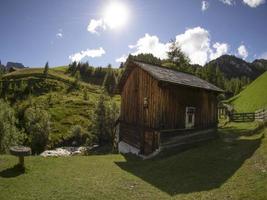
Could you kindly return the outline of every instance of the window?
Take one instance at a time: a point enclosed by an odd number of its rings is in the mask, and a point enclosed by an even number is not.
[[[195,125],[195,114],[196,108],[194,107],[186,107],[185,120],[185,128],[193,128]]]
[[[189,114],[188,119],[188,123],[192,123],[193,122],[193,118],[192,114]]]

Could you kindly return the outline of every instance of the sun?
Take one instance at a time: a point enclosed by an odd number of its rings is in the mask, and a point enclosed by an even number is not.
[[[114,1],[109,4],[108,4],[103,13],[105,25],[106,24],[112,29],[116,29],[125,26],[128,20],[129,16],[129,11],[125,4],[122,3],[117,1]]]

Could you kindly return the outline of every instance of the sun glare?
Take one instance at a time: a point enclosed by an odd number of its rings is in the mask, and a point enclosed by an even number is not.
[[[106,8],[104,11],[104,20],[107,25],[112,29],[116,29],[121,27],[125,25],[128,20],[129,16],[129,12],[127,7],[122,3],[118,2],[111,2]]]

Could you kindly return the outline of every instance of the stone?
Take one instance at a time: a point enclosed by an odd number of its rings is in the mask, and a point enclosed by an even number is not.
[[[40,156],[47,157],[59,157],[70,156],[71,154],[69,151],[62,148],[58,148],[54,150],[47,150],[40,154]]]
[[[92,148],[88,147],[60,147],[62,148],[58,148],[54,150],[47,150],[40,154],[40,156],[47,157],[55,157],[70,156],[81,155],[88,151],[88,150]]]

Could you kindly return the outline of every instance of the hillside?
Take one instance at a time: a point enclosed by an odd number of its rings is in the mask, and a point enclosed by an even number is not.
[[[84,131],[88,131],[88,127],[91,125],[92,111],[93,113],[100,95],[104,93],[103,88],[97,85],[89,84],[79,80],[79,87],[76,86],[76,79],[72,76],[66,74],[66,67],[64,67],[51,68],[47,76],[43,75],[43,68],[31,68],[18,70],[4,75],[0,82],[1,96],[11,102],[18,114],[20,124],[23,125],[23,118],[24,112],[28,107],[33,106],[47,111],[51,118],[51,130],[49,147],[57,146],[69,141],[72,137],[70,131],[74,125],[80,125]],[[113,97],[118,103],[119,97]],[[110,99],[110,97],[106,95],[106,99]]]
[[[235,110],[239,112],[252,112],[263,107],[267,107],[267,94],[266,90],[267,86],[267,72],[266,72],[254,81],[245,89],[239,94],[236,96],[230,99],[228,102],[233,105]]]
[[[263,59],[257,60],[251,63],[245,61],[241,59],[231,55],[224,55],[212,61],[211,61],[204,66],[205,68],[209,65],[213,66],[214,68],[218,67],[224,74],[227,78],[235,78],[244,76],[249,78],[253,80],[263,73],[267,70],[267,61]]]

